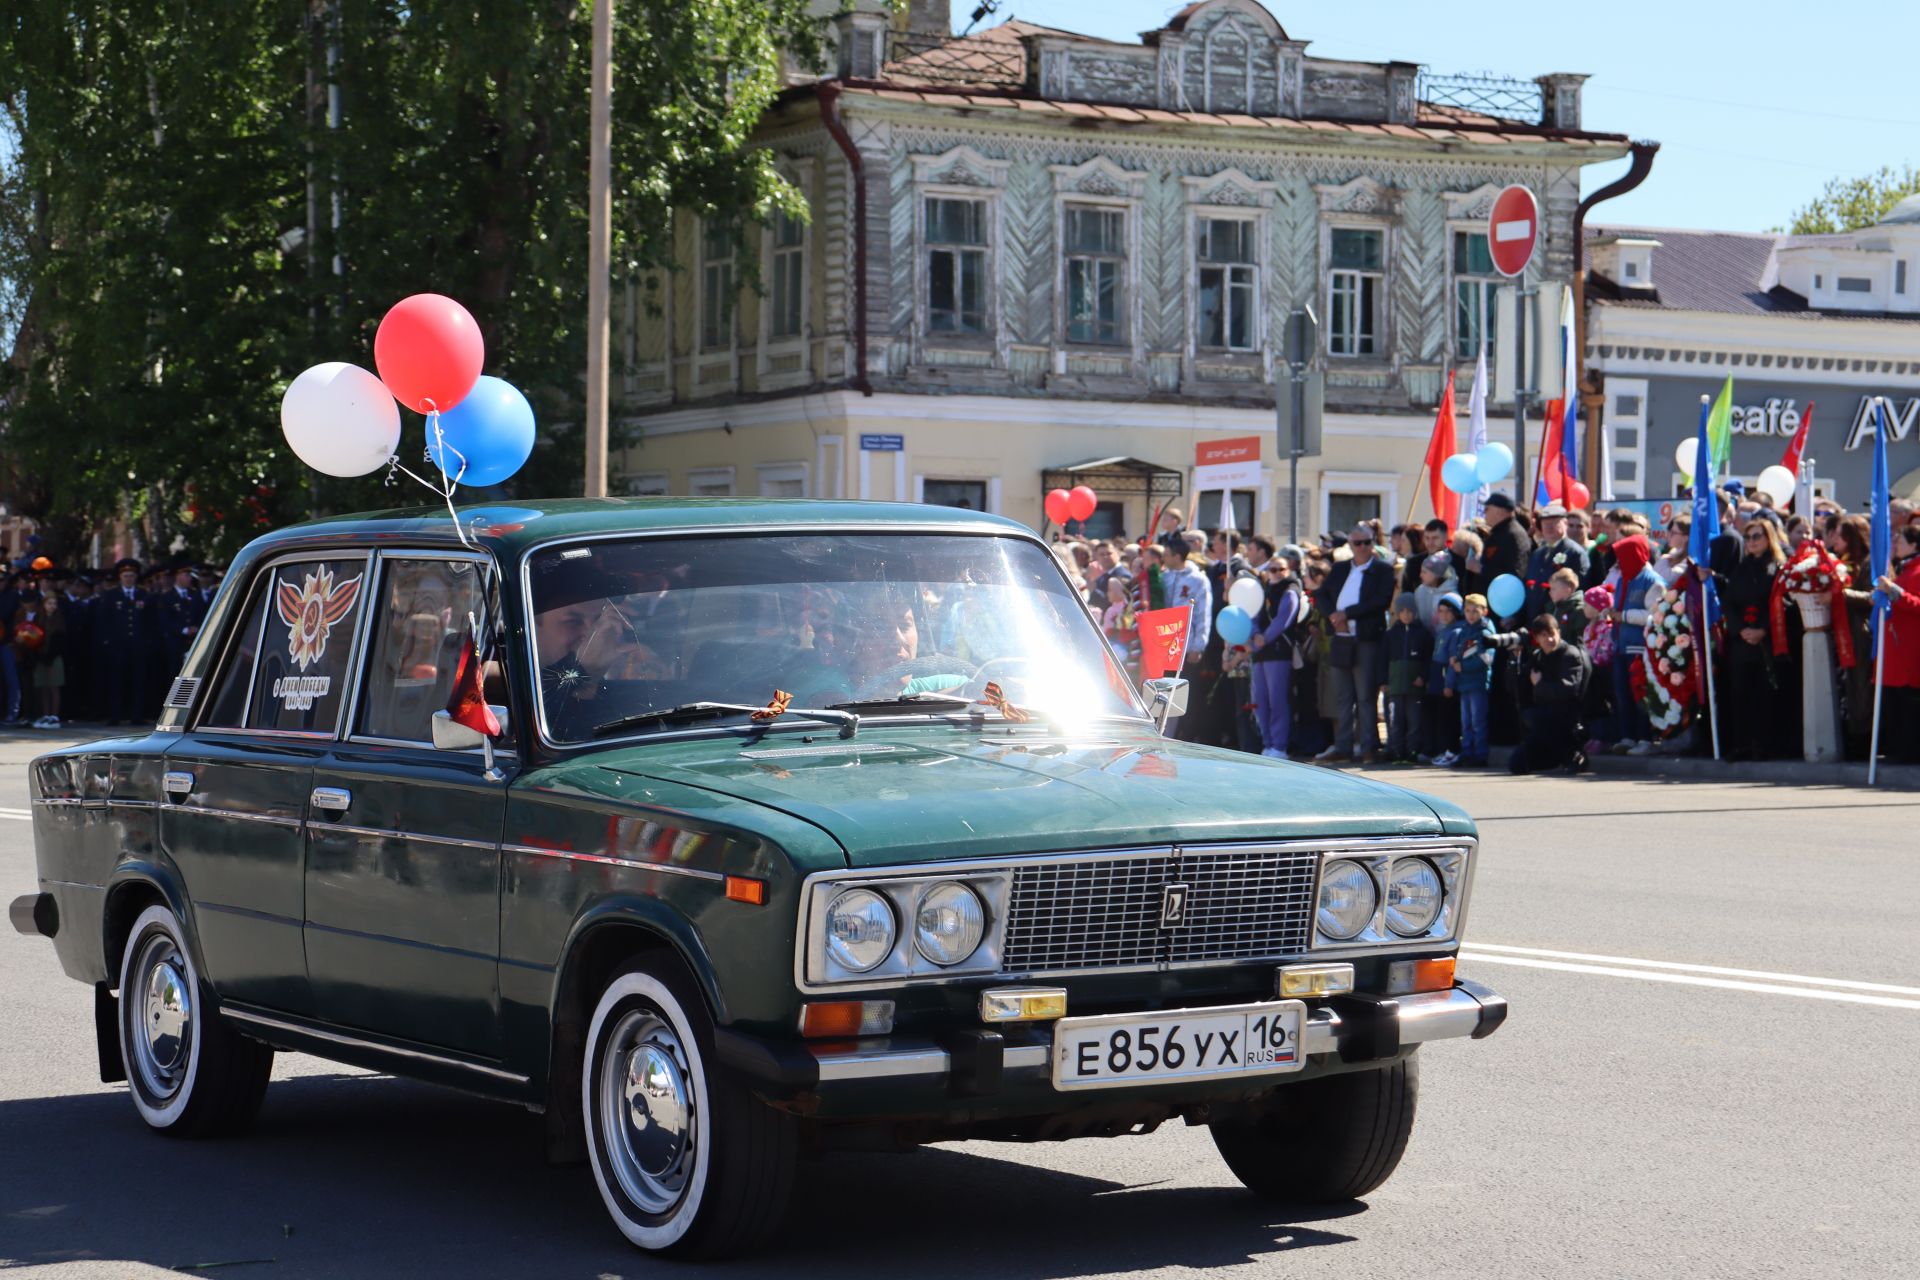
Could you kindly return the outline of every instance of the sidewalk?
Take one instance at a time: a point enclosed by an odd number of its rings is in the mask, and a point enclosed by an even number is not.
[[[1794,760],[1724,762],[1705,757],[1666,755],[1635,756],[1602,754],[1589,758],[1590,768],[1584,776],[1607,778],[1641,778],[1680,782],[1740,782],[1766,785],[1867,787],[1867,765],[1863,762],[1815,764]],[[1920,766],[1881,764],[1874,789],[1888,791],[1920,791]],[[1472,775],[1506,774],[1513,747],[1494,747],[1487,769],[1465,771]],[[1389,765],[1362,766],[1368,774],[1381,774],[1388,781],[1405,767]],[[1566,777],[1564,770],[1556,770],[1549,776]]]

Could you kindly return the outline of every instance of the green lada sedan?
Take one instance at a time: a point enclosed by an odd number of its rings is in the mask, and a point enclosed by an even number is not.
[[[1043,544],[1012,521],[952,509],[861,503],[666,499],[571,501],[324,520],[263,536],[240,555],[151,732],[52,752],[30,766],[39,885],[11,909],[16,927],[50,939],[67,974],[92,985],[102,1080],[122,1080],[150,1128],[183,1138],[244,1130],[263,1102],[275,1050],[297,1051],[483,1093],[545,1112],[552,1158],[585,1160],[618,1231],[642,1249],[705,1257],[752,1247],[776,1228],[803,1155],[968,1139],[1020,1142],[1143,1133],[1169,1121],[1208,1126],[1231,1172],[1261,1197],[1314,1202],[1363,1196],[1393,1172],[1413,1127],[1420,1046],[1497,1029],[1505,1001],[1453,973],[1478,856],[1474,824],[1455,806],[1356,776],[1175,742],[1162,735],[1187,698],[1178,679],[1135,685]]]

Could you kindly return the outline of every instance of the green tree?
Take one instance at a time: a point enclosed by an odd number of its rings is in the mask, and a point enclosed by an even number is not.
[[[543,427],[534,461],[502,493],[547,494],[577,490],[584,347],[590,0],[240,0],[182,7],[149,0],[16,0],[0,25],[0,113],[14,145],[0,148],[0,288],[14,345],[0,373],[0,488],[17,509],[47,516],[55,542],[69,546],[110,517],[130,517],[158,550],[182,536],[197,553],[227,555],[259,529],[317,511],[413,503],[427,498],[416,486],[384,490],[379,476],[344,482],[314,476],[286,450],[278,428],[278,398],[301,368],[336,358],[372,367],[372,335],[387,307],[409,293],[432,290],[461,299],[481,322],[491,371],[523,388]],[[738,226],[800,203],[749,136],[782,85],[782,51],[817,65],[821,31],[808,0],[627,0],[616,8],[614,172],[616,274],[668,265],[671,209],[727,214]],[[425,445],[422,419],[408,414],[401,459],[412,466]]]
[[[1830,180],[1819,195],[1797,211],[1787,229],[1792,234],[1823,234],[1851,231],[1875,224],[1884,218],[1901,199],[1920,192],[1920,171],[1910,164],[1898,170],[1887,166],[1865,176]]]

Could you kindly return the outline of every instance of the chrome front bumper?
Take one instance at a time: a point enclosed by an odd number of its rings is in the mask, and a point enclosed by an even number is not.
[[[1436,1040],[1461,1037],[1484,1038],[1500,1026],[1508,1012],[1505,999],[1478,983],[1462,981],[1449,990],[1391,998],[1338,997],[1311,1009],[1302,1038],[1307,1056],[1334,1054],[1347,1062],[1393,1057],[1405,1048]],[[811,1047],[819,1084],[946,1077],[956,1072],[956,1050],[931,1041],[892,1037],[882,1042],[849,1042]],[[1049,1074],[1053,1046],[1050,1031],[1035,1029],[1040,1041],[1006,1045],[999,1050],[1001,1072]]]

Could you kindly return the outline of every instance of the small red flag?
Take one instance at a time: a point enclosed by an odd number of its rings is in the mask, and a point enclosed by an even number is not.
[[[478,647],[470,635],[461,648],[447,710],[452,720],[490,737],[498,737],[502,730],[485,697]]]
[[[1799,427],[1791,438],[1780,464],[1798,478],[1799,468],[1809,432],[1811,418],[1815,402],[1809,400],[1801,416]],[[1791,498],[1786,505],[1791,506]]]
[[[1458,526],[1459,496],[1445,486],[1442,477],[1445,462],[1457,449],[1457,429],[1454,410],[1455,374],[1450,369],[1425,459],[1430,495],[1435,514],[1446,522],[1450,530]]]
[[[1179,671],[1184,660],[1189,631],[1191,604],[1142,612],[1137,615],[1143,679],[1158,679],[1169,671]]]

